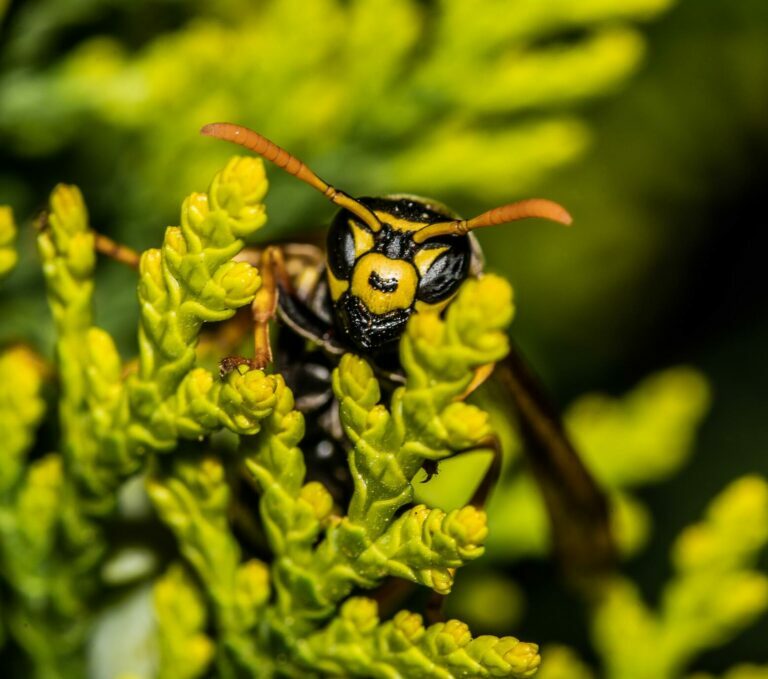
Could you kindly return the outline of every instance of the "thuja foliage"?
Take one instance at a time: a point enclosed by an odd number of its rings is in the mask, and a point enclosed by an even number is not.
[[[672,0],[485,0],[480,12],[474,0],[313,0],[225,1],[214,3],[171,1],[174,21],[155,21],[157,1],[97,0],[77,3],[31,0],[9,20],[0,76],[0,129],[18,156],[49,156],[64,147],[88,155],[88,166],[119,155],[122,163],[105,165],[98,181],[120,201],[119,218],[141,229],[147,212],[170,214],[169,196],[182,195],[221,158],[221,151],[191,142],[188,132],[216,118],[248,124],[300,154],[312,167],[319,158],[332,163],[338,185],[376,192],[396,185],[437,197],[457,192],[492,200],[509,198],[509,186],[523,193],[547,173],[579,156],[592,136],[584,119],[565,107],[616,91],[641,64],[645,43],[639,24],[667,10]],[[104,35],[94,28],[103,16],[122,18],[121,25],[133,28],[132,35]],[[70,45],[57,63],[46,63],[49,43]]]
[[[478,367],[503,359],[508,347],[505,329],[512,316],[509,284],[491,275],[467,282],[444,316],[418,313],[410,322],[399,352],[407,380],[385,404],[371,366],[359,356],[344,355],[332,377],[341,423],[352,447],[348,461],[354,488],[348,507],[338,507],[321,483],[306,480],[306,463],[300,447],[305,422],[281,376],[242,365],[221,376],[198,362],[196,347],[204,323],[224,322],[252,300],[261,283],[257,269],[234,258],[266,220],[263,202],[267,184],[261,160],[236,157],[214,178],[208,192],[189,195],[182,206],[180,225],[166,229],[161,247],[143,252],[138,273],[138,357],[123,361],[110,335],[94,324],[94,235],[81,193],[76,187],[60,185],[51,193],[49,214],[39,227],[38,246],[56,331],[55,385],[59,440],[55,452],[34,445],[35,432],[45,411],[44,390],[54,370],[24,346],[10,347],[0,357],[0,434],[3,440],[0,485],[0,567],[4,584],[1,611],[8,642],[22,651],[34,677],[83,676],[85,647],[95,615],[111,591],[103,570],[119,530],[120,496],[128,479],[142,478],[158,518],[175,538],[175,554],[154,586],[156,670],[159,677],[237,677],[333,675],[434,677],[531,676],[540,664],[537,646],[512,637],[474,636],[459,619],[427,625],[420,614],[403,610],[383,620],[376,599],[366,595],[390,576],[422,585],[441,595],[450,592],[458,568],[482,554],[487,532],[485,512],[471,505],[448,512],[413,502],[412,480],[425,461],[438,461],[483,441],[491,431],[487,413],[461,400]],[[239,474],[244,474],[259,494],[258,507],[246,508],[259,523],[271,557],[259,560],[246,553],[232,528]],[[10,214],[4,216],[2,246],[13,241]]]
[[[8,274],[14,267],[17,260],[17,256],[15,248],[16,228],[12,212],[9,206],[0,206],[0,279]]]
[[[673,575],[664,587],[657,606],[649,606],[633,582],[620,577],[607,585],[605,594],[592,608],[591,634],[604,671],[599,675],[612,679],[673,679],[681,677],[703,651],[724,644],[751,624],[768,609],[768,577],[757,569],[758,558],[768,542],[768,483],[759,476],[747,476],[736,480],[711,501],[701,521],[687,528],[679,535],[672,548]],[[590,679],[596,676],[569,648],[545,649],[542,676],[546,679]],[[723,679],[759,679],[768,676],[768,667],[740,665],[723,675]],[[712,679],[711,675],[694,674],[689,679]]]
[[[651,531],[652,517],[634,493],[634,489],[663,481],[679,471],[688,460],[694,448],[695,434],[709,407],[710,396],[708,383],[701,374],[689,367],[675,367],[648,377],[621,399],[593,393],[580,397],[565,411],[565,424],[586,465],[608,494],[612,507],[613,530],[624,557],[634,555],[643,547]],[[549,551],[549,532],[547,516],[538,488],[531,477],[518,466],[506,478],[489,511],[493,529],[489,549],[496,555],[506,558],[546,555]],[[526,519],[510,523],[503,518],[512,514]]]
[[[634,490],[666,479],[679,472],[693,453],[696,432],[710,405],[710,388],[705,378],[693,368],[680,366],[653,374],[620,398],[599,394],[588,394],[580,397],[565,410],[564,423],[585,464],[607,493],[611,508],[612,529],[623,558],[634,556],[644,547],[652,531],[652,517]],[[513,561],[529,557],[546,558],[551,552],[549,518],[538,486],[527,470],[519,441],[511,424],[505,394],[490,385],[471,399],[491,414],[494,429],[502,435],[507,452],[506,469],[488,508],[490,532],[487,547],[489,556],[499,561]],[[476,479],[480,460],[468,457],[454,459],[442,466],[446,473],[417,488],[418,498],[445,508],[456,506],[466,493],[467,479]]]

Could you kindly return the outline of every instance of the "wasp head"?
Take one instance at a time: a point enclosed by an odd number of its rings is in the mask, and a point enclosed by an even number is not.
[[[414,235],[427,226],[456,218],[446,208],[432,201],[409,196],[393,196],[382,198],[362,198],[357,200],[374,214],[380,225],[377,230],[346,209],[341,210],[334,219],[329,230],[327,246],[327,270],[336,326],[350,344],[365,353],[376,354],[394,351],[410,317],[414,312],[429,309],[439,310],[448,304],[469,272],[473,251],[469,236],[452,234],[438,236],[418,243]]]

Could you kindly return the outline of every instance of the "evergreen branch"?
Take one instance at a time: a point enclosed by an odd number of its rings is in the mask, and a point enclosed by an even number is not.
[[[136,437],[159,449],[170,449],[175,445],[174,412],[168,400],[172,398],[194,366],[196,341],[203,323],[230,318],[238,307],[249,304],[260,284],[258,273],[247,263],[230,261],[244,246],[243,239],[251,236],[266,220],[262,199],[267,188],[262,161],[251,158],[233,158],[221,173],[216,175],[207,194],[193,194],[186,199],[182,208],[181,227],[168,227],[161,249],[146,250],[141,257],[139,290],[140,316],[139,344],[140,350],[139,374],[128,381],[128,397],[133,417],[137,420],[132,430]]]
[[[684,366],[663,370],[644,380],[619,400],[600,394],[588,394],[580,397],[569,408],[566,414],[566,422],[568,429],[590,468],[601,482],[611,488],[628,488],[667,478],[684,464],[692,451],[696,432],[709,408],[711,399],[710,388],[706,380],[699,372]]]
[[[565,413],[565,423],[569,433],[588,467],[609,493],[614,534],[623,554],[628,555],[637,552],[645,542],[651,530],[651,516],[645,507],[631,492],[633,487],[668,478],[684,465],[693,451],[696,433],[709,407],[711,391],[706,380],[698,371],[682,366],[661,371],[645,379],[627,393],[618,398],[600,394],[587,394],[578,398]],[[549,549],[549,528],[546,510],[536,482],[526,474],[518,474],[508,478],[489,508],[490,533],[488,543],[489,553],[507,558],[546,554]],[[485,400],[483,406],[492,405]]]
[[[163,464],[167,469],[158,468],[147,481],[148,492],[162,519],[175,534],[182,554],[198,576],[213,607],[219,640],[217,666],[221,677],[240,676],[237,671],[246,672],[246,676],[261,676],[271,664],[271,660],[258,649],[254,630],[269,595],[268,571],[260,561],[252,560],[241,564],[241,549],[229,527],[227,517],[230,494],[223,467],[216,458],[176,453],[172,460]]]
[[[154,586],[154,606],[157,623],[160,652],[158,679],[197,679],[204,675],[214,653],[214,643],[204,632],[206,625],[207,612],[202,596],[194,582],[180,564],[173,564]]]
[[[40,679],[59,679],[81,675],[84,670],[82,648],[89,622],[83,602],[93,585],[80,577],[79,564],[70,564],[62,554],[60,542],[61,512],[69,501],[66,496],[67,486],[61,456],[51,454],[30,464],[12,501],[3,505],[0,515],[0,560],[3,578],[12,588],[15,595],[7,611],[3,613],[12,636],[33,661],[34,676]],[[74,581],[86,591],[76,592],[71,589]]]
[[[22,346],[8,348],[0,354],[0,442],[0,498],[4,498],[18,481],[22,474],[25,461],[25,456],[34,441],[35,431],[45,413],[45,404],[41,396],[42,378],[42,363],[30,350]]]
[[[424,627],[421,616],[402,610],[391,621],[380,623],[376,603],[369,599],[356,597],[348,600],[342,605],[338,616],[325,628],[300,643],[298,649],[303,662],[327,675],[394,678],[403,677],[442,679],[480,677],[530,677],[536,672],[540,659],[536,645],[521,642],[513,637],[500,638],[485,636],[473,638],[465,624],[455,620]]]
[[[359,358],[345,356],[334,374],[334,390],[339,401],[342,424],[354,447],[349,461],[355,488],[349,510],[350,521],[365,527],[370,539],[377,539],[396,511],[412,497],[411,480],[426,459],[438,460],[449,456],[457,450],[476,445],[489,433],[487,415],[473,406],[459,403],[479,369],[502,358],[509,348],[505,330],[512,317],[511,290],[503,279],[488,275],[479,280],[467,281],[442,320],[437,314],[415,314],[401,342],[401,360],[407,375],[406,386],[396,390],[392,398],[391,414],[382,405],[375,405],[379,394],[371,368]]]
[[[349,460],[355,486],[347,517],[335,514],[331,495],[319,482],[306,482],[306,464],[299,446],[305,423],[281,377],[241,365],[220,378],[196,366],[195,347],[202,323],[230,318],[236,307],[250,302],[260,283],[255,268],[232,261],[249,235],[263,223],[264,174],[260,161],[236,159],[214,179],[208,194],[193,194],[183,205],[181,226],[167,229],[162,248],[141,256],[139,295],[141,313],[139,370],[127,377],[111,336],[92,325],[94,236],[78,189],[60,186],[52,194],[49,224],[39,235],[50,303],[58,333],[57,351],[62,373],[61,421],[65,426],[63,465],[56,457],[59,481],[46,496],[33,474],[19,483],[19,498],[54,498],[44,506],[56,506],[42,538],[24,548],[20,506],[10,509],[11,537],[22,542],[17,552],[48,570],[37,601],[18,561],[10,564],[8,579],[24,589],[19,614],[49,620],[38,627],[39,640],[22,641],[37,658],[41,674],[77,655],[88,621],[87,604],[98,585],[95,575],[107,544],[99,520],[113,512],[118,484],[138,467],[147,452],[175,451],[174,456],[151,456],[147,489],[162,521],[174,532],[180,552],[194,572],[212,612],[217,647],[203,633],[206,611],[200,594],[182,570],[171,570],[157,586],[155,603],[161,639],[161,674],[202,675],[214,655],[218,677],[304,676],[330,662],[345,674],[363,672],[358,655],[368,654],[367,666],[404,667],[430,668],[424,676],[530,676],[539,663],[536,648],[512,638],[480,637],[475,640],[457,620],[419,630],[420,621],[406,613],[395,619],[416,633],[404,655],[380,644],[401,644],[397,624],[385,623],[353,654],[343,649],[308,662],[324,635],[337,633],[363,600],[353,599],[337,609],[354,587],[374,588],[389,574],[423,584],[443,594],[450,590],[456,568],[481,555],[486,534],[485,513],[470,506],[449,513],[419,505],[395,516],[413,497],[412,479],[425,460],[439,460],[479,443],[490,433],[487,414],[463,401],[472,386],[508,349],[504,330],[511,317],[511,293],[506,283],[492,276],[466,283],[444,318],[418,313],[411,322],[401,345],[406,384],[395,392],[388,408],[379,402],[382,393],[370,366],[360,358],[344,355],[333,379],[344,428],[352,443]],[[246,560],[229,525],[230,487],[223,462],[197,445],[179,449],[182,438],[200,440],[223,428],[240,437],[240,454],[260,494],[259,508],[267,541],[275,556],[270,569],[257,560]],[[66,644],[59,623],[73,615],[83,622]],[[187,621],[174,620],[179,605],[190,608]],[[34,644],[60,649],[49,658]]]
[[[0,205],[0,280],[8,275],[14,268],[18,260],[18,256],[15,246],[17,231],[12,210],[9,206]]]
[[[750,624],[768,608],[768,577],[754,569],[757,557],[768,541],[768,483],[758,476],[748,476],[735,481],[710,503],[703,521],[685,530],[677,540],[673,552],[676,574],[663,591],[661,608],[656,614],[643,602],[636,587],[624,579],[614,582],[594,612],[593,635],[597,647],[604,659],[608,675],[618,677],[631,676],[640,679],[672,679],[679,676],[694,656],[703,650],[723,643]]]
[[[442,594],[450,593],[455,569],[482,555],[483,551],[482,544],[487,534],[485,513],[470,506],[447,514],[439,509],[430,509],[423,505],[417,505],[396,519],[384,534],[369,547],[355,562],[356,568],[367,577],[379,579],[387,575],[398,577],[425,585]]]

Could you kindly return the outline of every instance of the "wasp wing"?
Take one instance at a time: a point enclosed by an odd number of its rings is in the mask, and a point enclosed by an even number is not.
[[[539,380],[516,348],[512,346],[508,357],[496,367],[494,374],[514,405],[519,423],[519,430],[528,463],[541,491],[550,519],[554,550],[566,574],[580,580],[609,572],[615,564],[615,549],[610,529],[608,504],[606,496],[587,469],[567,436],[558,412],[552,405]]]

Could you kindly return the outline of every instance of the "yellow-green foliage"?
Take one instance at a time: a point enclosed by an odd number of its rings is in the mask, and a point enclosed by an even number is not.
[[[506,281],[490,275],[466,283],[444,317],[419,313],[410,323],[401,344],[401,361],[408,378],[385,405],[372,368],[360,357],[344,355],[332,378],[342,426],[353,447],[348,460],[354,486],[348,509],[335,507],[329,492],[317,481],[305,482],[306,466],[300,446],[305,424],[282,377],[241,365],[222,376],[197,365],[196,345],[204,322],[224,321],[252,300],[262,281],[253,266],[232,260],[265,220],[263,200],[267,185],[261,160],[235,157],[214,179],[207,193],[191,194],[182,205],[180,226],[167,228],[161,248],[142,253],[138,272],[139,354],[135,362],[123,363],[109,334],[93,324],[95,240],[81,192],[74,186],[58,185],[37,240],[55,326],[61,454],[51,453],[24,467],[24,457],[43,412],[40,394],[43,364],[25,349],[10,349],[0,361],[0,431],[8,442],[0,496],[1,572],[12,594],[2,616],[13,639],[27,653],[34,677],[83,676],[85,643],[96,612],[110,590],[100,574],[114,536],[108,526],[120,518],[119,492],[127,478],[143,473],[158,516],[175,535],[180,560],[155,585],[157,665],[161,677],[200,677],[211,668],[219,677],[306,676],[313,674],[446,677],[531,676],[540,664],[537,647],[510,637],[474,637],[458,619],[425,627],[420,615],[404,611],[381,623],[374,599],[348,596],[361,589],[373,589],[392,576],[425,585],[441,595],[450,592],[457,568],[481,555],[487,533],[485,512],[471,505],[448,512],[413,503],[412,479],[426,460],[438,461],[482,441],[490,432],[487,414],[461,400],[479,367],[502,359],[509,347],[505,330],[511,318],[511,291]],[[246,558],[228,519],[239,500],[233,496],[231,473],[249,473],[260,496],[258,511],[272,562]],[[222,429],[239,438],[239,452],[221,456],[208,436]]]
[[[198,365],[196,346],[204,323],[226,320],[252,300],[262,281],[253,266],[232,260],[265,221],[263,201],[267,185],[261,160],[235,158],[215,177],[208,192],[190,195],[182,206],[180,226],[167,228],[161,248],[143,252],[138,274],[139,356],[124,363],[108,333],[93,325],[94,237],[80,190],[62,185],[53,190],[48,218],[37,237],[55,326],[61,449],[25,462],[44,411],[43,379],[51,370],[26,347],[12,347],[0,356],[0,434],[4,443],[0,495],[0,570],[7,592],[1,612],[5,632],[26,655],[35,677],[83,676],[85,644],[96,612],[111,590],[100,574],[114,537],[107,527],[121,516],[118,495],[126,479],[143,474],[154,509],[177,540],[176,562],[155,582],[155,664],[160,677],[312,676],[530,677],[542,662],[536,646],[510,636],[473,636],[459,619],[425,626],[420,615],[404,610],[382,621],[376,599],[360,595],[394,576],[443,594],[451,592],[458,568],[482,555],[489,533],[485,511],[472,506],[431,507],[414,493],[413,479],[426,461],[438,462],[483,442],[495,427],[486,410],[461,400],[479,368],[504,358],[513,303],[508,283],[493,275],[467,281],[444,315],[421,313],[411,318],[399,349],[406,380],[384,404],[374,371],[364,359],[345,354],[333,374],[333,391],[340,404],[340,422],[352,446],[348,461],[353,490],[348,507],[338,507],[321,483],[306,480],[306,462],[300,446],[305,424],[282,377],[241,365],[222,376]],[[753,567],[768,537],[768,484],[759,477],[745,477],[714,500],[703,521],[682,533],[673,550],[675,575],[663,591],[658,612],[646,605],[632,581],[616,576],[592,604],[594,643],[609,679],[677,679],[698,653],[724,642],[768,608],[768,579]],[[706,382],[692,370],[677,367],[647,380],[622,400],[588,395],[567,411],[566,422],[592,470],[612,494],[623,546],[631,545],[621,511],[634,502],[626,489],[669,476],[684,462],[709,397]],[[513,457],[509,476],[493,510],[503,545],[495,554],[543,553],[547,548],[546,518],[539,498]],[[233,493],[233,476],[246,473],[259,495],[258,512],[267,560],[248,557],[230,523],[233,511],[250,513]],[[552,648],[546,678],[588,679],[592,672],[567,648]],[[760,668],[736,668],[727,678],[758,673]],[[210,437],[225,429],[228,443]]]
[[[606,679],[679,679],[700,652],[722,645],[751,624],[768,609],[768,578],[756,569],[758,557],[768,541],[768,482],[757,476],[746,476],[733,482],[710,503],[703,520],[685,529],[679,536],[672,548],[673,575],[661,592],[658,609],[654,610],[646,604],[636,586],[629,579],[619,578],[608,584],[602,597],[595,601],[592,612],[592,636]],[[562,668],[560,675],[553,668],[542,675],[550,679],[592,676],[585,669],[569,674],[570,659],[563,664],[562,659],[574,655],[567,649],[556,649],[552,664]],[[727,673],[723,679],[758,679],[767,675],[764,667],[739,666]],[[695,679],[703,679],[709,675],[696,674]]]
[[[139,298],[142,323],[139,330],[140,353],[137,370],[126,375],[110,335],[93,325],[94,237],[80,190],[61,184],[52,192],[47,222],[37,239],[57,336],[56,349],[58,369],[61,452],[36,460],[24,474],[19,465],[40,413],[38,383],[28,367],[30,360],[19,350],[4,357],[3,369],[14,376],[3,381],[3,407],[10,411],[1,420],[10,442],[4,471],[2,571],[16,594],[8,609],[8,623],[15,639],[30,655],[38,676],[72,676],[82,672],[83,648],[91,617],[105,591],[97,573],[110,543],[103,522],[114,515],[118,489],[127,475],[140,470],[149,452],[174,449],[178,437],[196,438],[226,425],[237,432],[253,430],[251,380],[235,375],[222,382],[194,367],[194,349],[202,321],[223,319],[234,313],[234,306],[249,303],[260,281],[250,266],[231,262],[246,236],[265,222],[261,200],[267,186],[261,161],[236,159],[215,178],[208,194],[193,194],[184,205],[180,228],[168,229],[163,249],[144,252],[140,275]]]
[[[241,441],[241,452],[261,494],[260,512],[267,540],[275,557],[270,569],[257,560],[241,563],[240,548],[225,521],[230,496],[222,463],[212,457],[174,455],[172,464],[161,463],[151,478],[148,490],[162,517],[176,534],[183,554],[194,569],[212,602],[219,646],[216,670],[224,677],[243,672],[248,676],[316,671],[361,676],[530,676],[539,664],[536,646],[513,639],[484,636],[473,639],[465,625],[456,620],[424,628],[420,616],[402,611],[393,621],[380,624],[375,601],[360,597],[347,600],[333,619],[334,612],[354,588],[374,588],[388,575],[421,583],[440,593],[449,593],[456,568],[481,555],[487,531],[484,512],[469,506],[449,513],[416,505],[397,516],[397,511],[413,499],[411,480],[426,459],[439,460],[487,435],[487,420],[481,411],[454,400],[465,391],[476,367],[503,356],[508,345],[502,330],[510,318],[509,287],[493,276],[466,284],[444,320],[433,314],[414,318],[402,342],[402,358],[409,380],[393,394],[391,410],[380,404],[380,387],[366,361],[350,355],[343,357],[333,379],[343,427],[355,447],[349,461],[355,487],[346,517],[336,514],[329,493],[317,482],[304,483],[305,463],[298,445],[303,433],[303,416],[293,408],[293,397],[278,376],[262,377],[264,385],[259,432]],[[261,373],[242,366],[233,372],[242,376]],[[270,580],[276,597],[270,603]]]
[[[204,599],[189,576],[181,565],[175,563],[157,582],[154,589],[154,604],[158,626],[159,660],[158,679],[193,679],[204,674],[213,656],[214,646],[210,638],[204,634],[207,615]]]
[[[566,426],[586,464],[610,495],[615,533],[624,554],[636,552],[647,540],[651,519],[645,507],[629,491],[633,487],[662,480],[676,472],[687,460],[693,448],[694,434],[709,406],[709,388],[704,378],[693,369],[680,367],[667,370],[648,378],[621,399],[600,395],[587,395],[576,401],[565,413]],[[489,507],[490,538],[488,547],[492,554],[508,558],[534,554],[543,555],[549,551],[549,529],[546,511],[537,486],[528,474],[510,473]]]
[[[17,261],[17,254],[15,248],[16,229],[11,208],[7,206],[0,205],[0,279],[7,275],[14,267]]]
[[[537,679],[594,679],[595,675],[589,667],[579,658],[577,654],[567,647],[554,645],[542,647],[542,656],[543,662],[541,671],[537,674]]]
[[[180,28],[160,34],[136,51],[109,37],[95,37],[80,43],[57,66],[40,71],[20,70],[0,84],[0,127],[21,154],[48,153],[64,144],[102,149],[97,122],[124,133],[114,152],[121,160],[104,167],[110,190],[120,190],[121,204],[137,224],[151,210],[169,211],[169,201],[193,187],[201,173],[210,172],[224,151],[195,141],[194,132],[210,120],[229,119],[254,127],[314,163],[333,167],[333,178],[343,186],[374,191],[399,189],[443,196],[456,191],[492,199],[527,190],[545,173],[579,155],[589,141],[589,130],[578,116],[564,112],[562,106],[614,91],[637,68],[645,44],[635,22],[652,18],[670,5],[672,0],[555,0],[484,1],[482,12],[472,0],[441,0],[433,4],[410,0],[270,0],[259,3],[231,0],[208,5]],[[179,3],[179,12],[194,13],[197,3]],[[74,9],[60,20],[77,21]]]
[[[643,381],[636,389],[620,400],[600,395],[583,396],[569,408],[566,414],[566,423],[577,447],[597,479],[610,488],[627,488],[666,479],[678,470],[686,461],[693,447],[694,434],[709,406],[709,391],[707,383],[698,372],[688,368],[676,368],[665,371]]]
[[[17,481],[24,463],[24,457],[34,441],[35,429],[44,413],[45,405],[41,397],[42,375],[43,365],[30,349],[20,346],[10,348],[0,353],[0,440],[3,444],[0,450],[0,496],[8,493]]]

